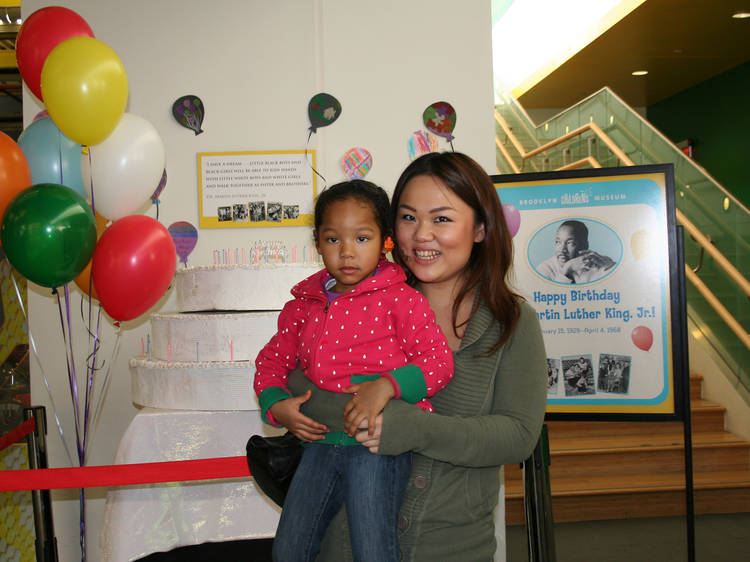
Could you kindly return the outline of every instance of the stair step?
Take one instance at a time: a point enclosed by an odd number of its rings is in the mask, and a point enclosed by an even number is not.
[[[685,487],[684,474],[663,474],[622,476],[615,478],[604,476],[594,476],[586,478],[555,479],[551,485],[553,520],[558,523],[576,521],[681,515],[685,513]],[[750,471],[695,472],[693,490],[695,514],[748,512],[750,504]],[[521,483],[508,482],[506,486],[506,523],[512,525],[524,524],[524,513]]]
[[[703,399],[702,398],[703,375],[691,374],[690,377],[690,397],[691,401]]]
[[[647,474],[654,471],[673,472],[684,472],[685,463],[683,441],[681,435],[629,435],[614,437],[550,438],[551,457],[549,470],[551,478],[581,476],[606,470],[610,475],[629,474]],[[750,469],[750,443],[726,432],[693,434],[693,471],[707,471],[716,468],[746,470]],[[506,482],[512,479],[521,480],[521,470],[519,465],[508,465],[506,469]]]

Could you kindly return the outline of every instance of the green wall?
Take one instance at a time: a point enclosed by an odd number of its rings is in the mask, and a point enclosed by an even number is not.
[[[647,119],[674,143],[687,139],[694,140],[694,158],[721,184],[747,206],[750,206],[750,105],[750,61],[672,96],[647,108]]]

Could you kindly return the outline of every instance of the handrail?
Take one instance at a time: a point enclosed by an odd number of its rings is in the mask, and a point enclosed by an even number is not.
[[[593,168],[602,168],[601,164],[592,156],[586,157],[555,169],[558,171],[576,169],[584,166],[589,165]]]
[[[503,129],[511,142],[517,149],[523,160],[527,159],[556,146],[572,138],[590,130],[601,140],[620,161],[628,167],[636,164],[623,152],[601,128],[592,121],[529,152],[525,152],[508,125],[495,108],[494,113],[496,120]],[[750,297],[750,283],[679,209],[675,209],[675,215],[678,222],[683,225],[693,238],[714,258],[716,262],[745,293]],[[710,290],[686,264],[686,276],[692,282],[718,314],[746,346],[750,350],[750,336]],[[579,161],[574,163],[579,167],[584,164]],[[569,165],[558,169],[571,169]]]

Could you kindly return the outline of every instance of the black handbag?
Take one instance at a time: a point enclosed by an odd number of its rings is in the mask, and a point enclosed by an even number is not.
[[[303,442],[291,433],[290,431],[281,436],[273,437],[267,437],[256,435],[251,436],[246,445],[247,460],[250,471],[260,489],[278,505],[282,506],[293,477],[301,458],[303,451]]]

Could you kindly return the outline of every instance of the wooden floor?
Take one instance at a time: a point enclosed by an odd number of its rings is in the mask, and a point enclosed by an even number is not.
[[[683,441],[683,426],[681,422],[548,422],[550,445],[550,477],[554,522],[564,522],[669,516],[685,514],[685,463]],[[693,454],[694,503],[696,514],[734,513],[750,512],[750,443],[724,430],[724,407],[701,399],[702,376],[691,376],[691,403]],[[518,465],[505,466],[506,494],[506,520],[509,525],[523,524],[522,474]]]

